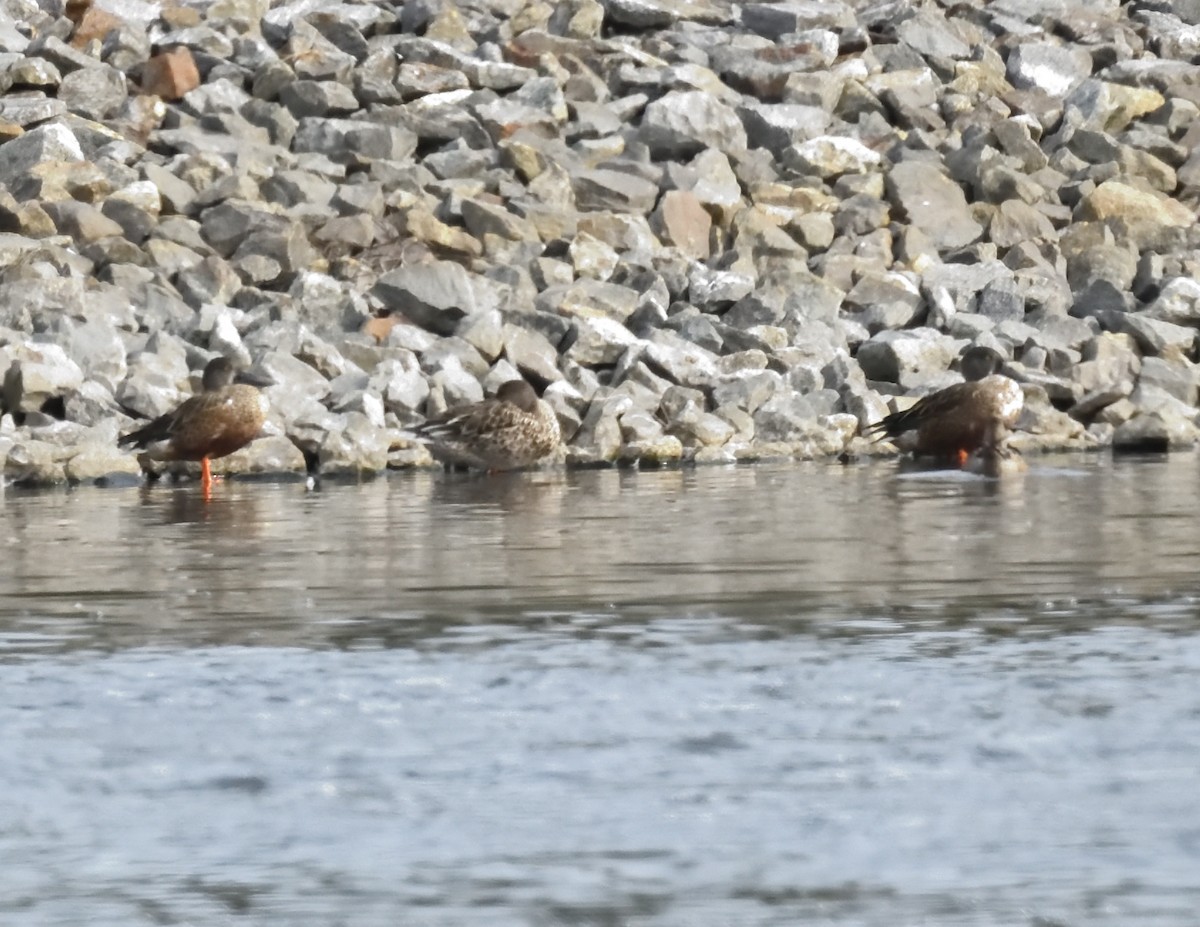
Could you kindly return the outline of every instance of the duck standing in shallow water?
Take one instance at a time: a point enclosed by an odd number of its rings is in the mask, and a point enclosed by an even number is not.
[[[266,418],[268,403],[258,387],[270,385],[273,381],[241,371],[227,357],[216,357],[207,364],[203,373],[201,392],[187,400],[175,410],[157,418],[142,427],[119,438],[118,446],[134,446],[145,449],[148,459],[200,461],[202,470],[202,485],[207,492],[213,483],[209,460],[226,456],[243,447],[260,434]]]
[[[913,430],[917,432],[914,453],[950,459],[961,467],[972,454],[989,441],[994,448],[1001,449],[1008,430],[1014,426],[1023,408],[1024,396],[1018,383],[999,372],[1005,359],[991,348],[976,346],[963,353],[961,370],[966,382],[950,386],[922,398],[906,410],[892,414],[864,429],[863,434],[892,439]]]
[[[512,380],[501,385],[494,398],[451,410],[427,421],[413,430],[413,434],[428,445],[433,456],[443,463],[491,471],[508,470],[531,466],[554,451],[560,442],[560,430],[555,413],[525,380]]]

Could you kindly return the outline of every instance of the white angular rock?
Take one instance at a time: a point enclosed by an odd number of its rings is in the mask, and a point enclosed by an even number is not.
[[[64,399],[66,395],[78,389],[83,384],[84,374],[79,365],[57,344],[30,342],[17,348],[3,380],[4,407],[10,411],[37,412],[51,399]]]
[[[50,123],[31,130],[7,142],[0,146],[0,176],[11,178],[24,174],[41,164],[54,161],[73,162],[84,160],[84,154],[76,137],[68,127],[59,123]]]
[[[693,155],[707,147],[728,153],[743,152],[747,146],[746,132],[735,111],[705,91],[672,91],[647,106],[639,130],[639,136],[657,158],[675,158]]]

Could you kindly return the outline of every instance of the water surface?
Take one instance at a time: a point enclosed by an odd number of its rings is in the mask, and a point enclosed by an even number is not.
[[[360,485],[219,483],[207,504],[194,486],[4,494],[0,595],[0,924],[585,925],[1190,925],[1200,904],[1200,709],[1195,455],[1112,462],[1106,455],[1046,459],[1011,483],[902,470],[893,463],[531,473],[484,479],[413,473]]]

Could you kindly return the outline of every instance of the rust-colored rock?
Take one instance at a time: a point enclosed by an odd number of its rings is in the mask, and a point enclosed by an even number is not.
[[[700,259],[709,254],[709,238],[712,225],[711,217],[694,194],[688,191],[673,190],[663,194],[657,217],[662,237],[689,257]]]
[[[121,19],[109,12],[95,7],[87,7],[82,13],[73,32],[70,43],[74,48],[82,49],[94,40],[102,42],[109,32],[120,27],[122,23]]]
[[[159,54],[149,59],[143,67],[142,80],[142,88],[145,93],[155,95],[165,100],[177,100],[200,85],[200,76],[191,52],[186,47],[179,47]]]

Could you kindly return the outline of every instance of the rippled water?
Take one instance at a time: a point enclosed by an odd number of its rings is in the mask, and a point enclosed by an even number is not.
[[[1200,899],[1200,592],[1196,493],[1200,460],[1192,455],[1113,462],[1101,455],[1040,460],[1024,479],[1005,483],[897,468],[895,464],[528,473],[484,479],[413,473],[363,485],[219,484],[206,504],[195,487],[4,494],[0,499],[0,747],[0,924],[9,925],[681,925],[1195,925]]]

